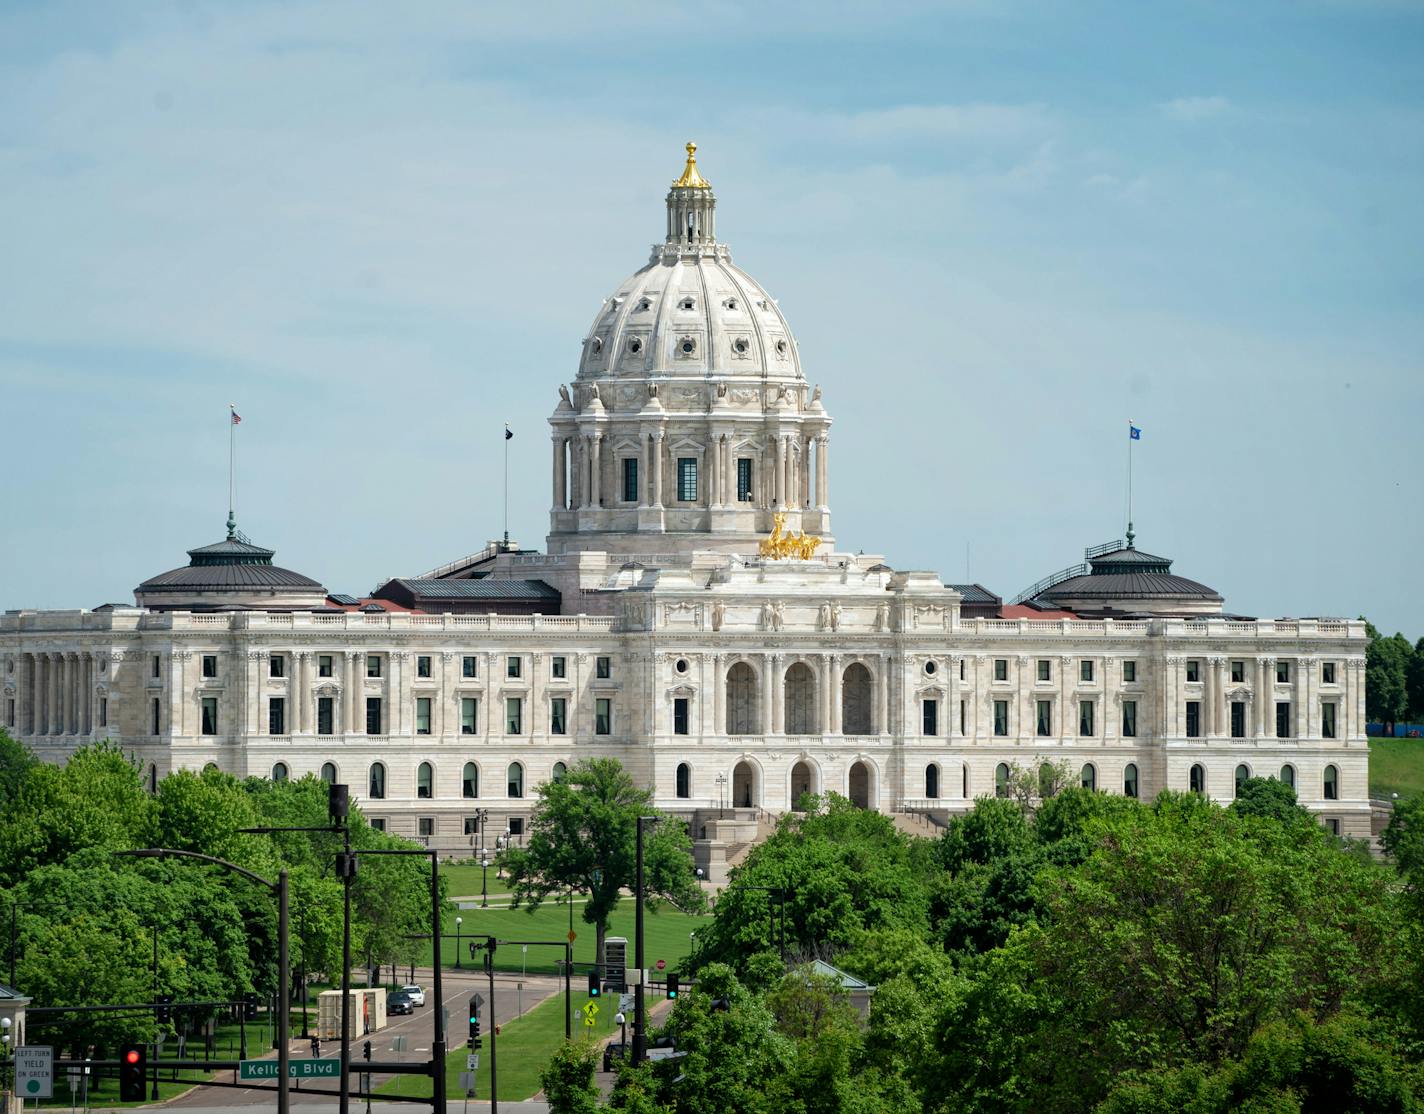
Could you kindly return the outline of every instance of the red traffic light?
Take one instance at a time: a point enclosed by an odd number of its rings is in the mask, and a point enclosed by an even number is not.
[[[124,1058],[126,1063],[131,1064],[135,1064],[139,1062],[140,1058],[140,1054],[138,1050],[134,1049],[130,1049],[125,1052]]]

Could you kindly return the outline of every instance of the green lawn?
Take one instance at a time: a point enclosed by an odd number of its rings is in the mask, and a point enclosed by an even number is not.
[[[520,1017],[502,1025],[497,1044],[499,1099],[513,1101],[530,1098],[540,1090],[539,1075],[553,1051],[564,1039],[564,1000],[561,992]],[[574,996],[575,1040],[599,1040],[619,1029],[614,1022],[618,1000],[616,996],[598,1000],[594,1026],[585,1026],[581,1008],[588,1000],[585,988],[576,988]],[[423,1077],[398,1076],[377,1088],[378,1093],[426,1097],[431,1095],[431,1080]],[[459,1075],[466,1070],[468,1048],[462,1047],[447,1056],[447,1098],[464,1098]],[[476,1096],[483,1101],[489,1098],[491,1036],[486,1026],[476,1079]],[[657,996],[649,994],[648,1003],[652,1003]]]
[[[545,902],[532,914],[524,909],[470,909],[447,913],[442,927],[445,966],[454,967],[456,951],[455,916],[462,917],[461,933],[494,934],[498,940],[551,941],[563,942],[569,930],[569,911],[567,903]],[[670,971],[680,969],[690,952],[690,934],[711,921],[710,916],[692,918],[664,904],[657,912],[645,911],[645,951],[647,966],[651,968],[662,958]],[[557,962],[564,957],[561,948],[530,946],[527,956],[527,967],[521,968],[526,959],[518,945],[506,944],[496,950],[496,970],[551,974],[557,973]],[[582,920],[583,904],[574,903],[574,959],[577,971],[594,962],[595,929]],[[629,960],[633,960],[635,910],[633,900],[624,897],[613,914],[610,935],[627,937],[629,944]],[[460,941],[462,967],[470,964],[467,939]],[[417,963],[430,963],[429,948]],[[482,955],[475,962],[482,965]]]
[[[442,863],[440,867],[441,876],[447,880],[448,886],[447,892],[451,897],[477,895],[482,892],[482,886],[485,882],[484,873],[477,861],[463,860],[455,864]],[[488,880],[489,894],[507,896],[508,888],[499,877],[492,863],[488,870]]]
[[[1370,796],[1389,800],[1393,792],[1404,798],[1424,791],[1424,739],[1393,739],[1371,738],[1370,743],[1370,771],[1369,776]]]

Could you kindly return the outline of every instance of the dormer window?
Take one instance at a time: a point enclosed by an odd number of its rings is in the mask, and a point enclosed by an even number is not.
[[[601,337],[596,336],[590,339],[589,344],[591,354],[596,355],[600,353],[603,346],[603,341]]]
[[[637,308],[640,311],[646,311],[650,309],[652,304],[650,298],[644,297],[639,300]]]
[[[756,301],[757,308],[758,308],[764,311],[768,310],[768,302],[764,299]]]
[[[733,348],[736,353],[741,354],[746,354],[749,349],[749,341],[744,337],[738,337],[733,342]]]
[[[679,309],[686,311],[691,311],[695,309],[695,299],[689,296],[683,298],[679,304]]]
[[[685,357],[694,355],[696,351],[696,339],[692,337],[683,337],[679,342],[679,351]]]
[[[629,353],[636,355],[641,353],[643,346],[641,338],[635,337],[630,339],[628,346]]]
[[[726,309],[730,311],[735,311],[740,307],[736,298],[728,298],[724,304]]]
[[[788,347],[785,339],[776,340],[775,349],[779,357],[785,357]]]

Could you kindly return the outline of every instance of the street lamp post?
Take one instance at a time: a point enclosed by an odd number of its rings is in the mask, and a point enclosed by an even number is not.
[[[461,952],[460,945],[461,935],[462,917],[458,916],[455,919],[456,953],[456,961],[455,966],[457,970],[461,968]]]
[[[481,859],[482,875],[482,896],[481,907],[484,908],[488,906],[487,893],[487,869],[490,862],[482,847]]]
[[[278,1067],[277,1107],[279,1114],[289,1114],[289,988],[288,984],[289,938],[288,872],[282,868],[275,883],[231,862],[196,852],[167,848],[146,848],[114,852],[116,856],[161,859],[171,857],[190,858],[223,867],[266,887],[276,895],[278,903],[278,1016],[277,1021]]]
[[[714,780],[718,787],[719,805],[719,820],[724,818],[724,807],[725,795],[724,791],[728,780],[725,773],[719,773]]]
[[[8,1017],[0,1018],[0,1069],[5,1073],[0,1080],[0,1094],[4,1101],[0,1108],[8,1114],[11,1106],[10,1097],[10,1052],[12,1019]]]

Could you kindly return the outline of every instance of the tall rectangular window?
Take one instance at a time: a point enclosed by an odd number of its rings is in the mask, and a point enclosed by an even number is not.
[[[934,736],[938,734],[938,701],[934,699],[925,699],[922,703],[922,733],[926,736]]]
[[[551,676],[556,679],[564,679],[566,676],[566,657],[562,656],[553,656],[551,664]]]
[[[505,734],[516,735],[522,734],[522,699],[518,697],[507,697],[506,702],[506,725]]]
[[[1136,668],[1137,664],[1135,660],[1125,660],[1122,662],[1123,678],[1124,682],[1131,683],[1137,681],[1137,672]]]
[[[285,698],[279,697],[269,698],[269,722],[268,727],[270,735],[285,735]]]
[[[366,734],[378,736],[382,734],[382,697],[367,697],[366,702]]]
[[[334,731],[334,697],[319,697],[317,701],[317,734],[322,735],[332,735]]]
[[[318,676],[324,678],[331,678],[334,674],[333,655],[318,655]]]
[[[1276,679],[1277,683],[1288,683],[1290,679],[1290,662],[1282,660],[1277,662],[1276,667]]]
[[[269,657],[269,676],[275,678],[281,678],[285,676],[285,657],[280,654],[274,654]]]
[[[1086,682],[1090,682],[1094,680],[1094,661],[1085,659],[1080,662],[1080,680]]]
[[[380,678],[382,675],[382,660],[380,655],[367,655],[366,662],[366,676],[369,678]]]
[[[1290,724],[1291,718],[1291,702],[1276,702],[1276,738],[1291,738]]]
[[[426,697],[416,698],[415,719],[415,729],[417,735],[431,735],[431,699]]]
[[[1201,737],[1201,701],[1187,701],[1185,710],[1186,714],[1186,736],[1190,738]]]
[[[151,676],[156,679],[161,677],[161,655],[153,655],[151,662]],[[213,661],[213,674],[215,677],[216,667],[216,660],[214,656]],[[205,656],[204,664],[205,671],[207,667],[206,657]],[[203,676],[209,676],[211,675],[204,671]]]
[[[208,679],[217,678],[217,655],[202,655],[201,676]],[[157,677],[160,675],[158,667],[159,659],[155,658],[155,665],[154,676]]]
[[[1128,738],[1137,737],[1137,702],[1133,700],[1123,700],[1122,705],[1122,736]]]
[[[1245,660],[1232,660],[1230,664],[1231,674],[1231,681],[1234,683],[1243,683],[1245,680]]]
[[[673,733],[677,735],[689,735],[689,699],[685,697],[674,698],[673,709]]]
[[[417,677],[427,679],[432,677],[432,658],[428,655],[417,655]]]
[[[477,658],[473,655],[462,655],[462,677],[472,679],[477,677]]]
[[[1331,685],[1336,683],[1336,662],[1327,661],[1322,663],[1322,671],[1321,680],[1322,684]]]
[[[1079,736],[1090,737],[1094,734],[1094,714],[1095,702],[1090,700],[1079,701]]]
[[[477,698],[471,697],[463,697],[460,702],[461,712],[461,735],[474,735],[477,731],[477,709],[478,705]]]
[[[596,670],[596,679],[611,679],[611,658],[607,656],[599,656],[595,658]]]
[[[1041,682],[1051,681],[1051,661],[1047,659],[1039,659],[1037,662],[1037,680]]]
[[[508,656],[507,661],[506,674],[508,678],[517,679],[521,677],[522,669],[522,662],[520,657],[516,656]]]
[[[99,701],[99,726],[103,727],[107,727],[107,697],[101,697]]]
[[[15,701],[12,697],[7,700],[7,709],[6,722],[8,726],[15,727]]]
[[[679,458],[677,462],[677,496],[679,501],[686,502],[696,502],[698,497],[698,462],[696,458]]]
[[[1231,738],[1245,738],[1246,716],[1246,705],[1239,701],[1235,701],[1230,704],[1230,730]]]
[[[635,503],[639,501],[638,471],[638,459],[634,457],[625,457],[622,461],[622,475],[623,489],[622,498],[624,502]]]
[[[993,735],[1002,737],[1008,735],[1008,700],[994,700],[993,705]]]
[[[1185,680],[1189,683],[1196,683],[1200,681],[1200,662],[1196,659],[1188,659],[1185,664]]]
[[[967,708],[965,699],[961,699],[959,703],[959,732],[961,736],[966,735]]]
[[[201,705],[201,733],[206,736],[218,735],[218,702],[216,697],[203,697]],[[158,703],[156,699],[153,703],[154,719],[154,735],[159,733],[158,713],[159,709]]]
[[[550,733],[556,735],[563,735],[567,733],[567,715],[566,711],[567,705],[566,698],[558,697],[550,699]]]
[[[1321,706],[1321,723],[1322,737],[1326,739],[1335,739],[1337,735],[1337,704],[1333,702],[1323,702]]]
[[[1007,659],[994,659],[994,663],[993,667],[994,671],[993,676],[994,681],[1006,681],[1008,678],[1008,663]]]
[[[156,736],[161,734],[161,705],[160,698],[151,698],[151,734]],[[217,734],[216,725],[217,721],[216,712],[216,698],[205,698],[205,706],[208,700],[212,700],[212,709],[211,722],[213,726],[211,731],[204,730],[203,734]],[[205,708],[204,722],[208,721]]]
[[[597,698],[595,702],[595,734],[600,735],[611,735],[611,698]]]
[[[737,502],[749,502],[753,500],[752,485],[752,469],[753,461],[748,458],[738,458],[736,464]]]
[[[1043,737],[1052,736],[1052,700],[1037,700],[1036,705],[1036,732],[1038,736]]]

